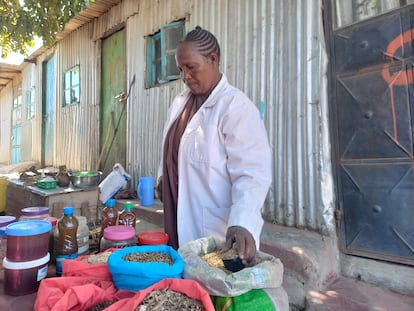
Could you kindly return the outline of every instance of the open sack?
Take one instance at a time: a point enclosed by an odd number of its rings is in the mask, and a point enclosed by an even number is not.
[[[41,281],[35,302],[34,309],[36,311],[82,311],[104,301],[118,300],[123,298],[132,296],[134,292],[122,291],[117,291],[111,281],[92,279],[88,277],[54,277],[52,278],[48,278]]]
[[[122,299],[105,309],[105,311],[127,311],[136,310],[139,305],[150,292],[156,290],[160,290],[169,289],[186,295],[191,298],[199,301],[203,306],[205,311],[213,311],[215,310],[209,295],[207,291],[203,288],[196,282],[192,280],[188,280],[175,278],[166,278],[150,286],[135,293],[134,297]],[[178,311],[183,309],[178,307],[177,310]]]
[[[237,272],[228,274],[221,269],[213,267],[200,257],[204,255],[220,249],[224,246],[224,241],[219,241],[212,237],[205,237],[188,243],[179,248],[178,252],[185,263],[184,266],[183,277],[186,279],[191,279],[200,283],[212,296],[233,297],[241,295],[253,289],[257,289],[276,288],[281,287],[283,279],[283,265],[279,259],[271,255],[258,251],[257,255],[262,261],[253,267],[247,267]]]

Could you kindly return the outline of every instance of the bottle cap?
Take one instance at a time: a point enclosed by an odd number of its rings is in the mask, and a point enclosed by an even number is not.
[[[74,207],[64,207],[64,210],[63,211],[64,215],[73,215],[74,211]]]
[[[124,209],[128,211],[131,211],[133,208],[133,203],[129,202],[125,202],[127,203],[124,203]]]
[[[106,205],[108,207],[114,207],[116,202],[115,199],[111,198],[112,199],[107,200]]]

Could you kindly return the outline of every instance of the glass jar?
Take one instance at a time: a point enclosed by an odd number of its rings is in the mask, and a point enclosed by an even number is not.
[[[89,250],[89,228],[87,224],[87,218],[84,216],[76,216],[77,219],[79,224],[77,232],[78,252],[78,256],[80,256],[88,254]]]
[[[136,246],[135,231],[133,227],[126,225],[115,225],[117,226],[112,226],[104,228],[104,233],[101,239],[100,244],[101,246],[100,251],[104,251],[110,248],[122,248],[128,246]]]
[[[42,220],[47,218],[50,217],[49,212],[49,208],[47,207],[26,207],[21,210],[21,215],[19,219],[19,221],[30,220]]]

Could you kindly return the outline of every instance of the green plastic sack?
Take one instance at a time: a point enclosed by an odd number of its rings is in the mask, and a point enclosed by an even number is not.
[[[211,266],[200,257],[204,255],[220,249],[224,246],[224,241],[219,241],[212,237],[208,237],[185,243],[178,251],[185,264],[183,275],[184,279],[192,279],[198,282],[207,289],[210,295],[226,297],[233,297],[241,295],[253,289],[277,288],[282,286],[283,276],[283,265],[279,259],[269,254],[258,251],[257,256],[262,259],[262,262],[252,267],[247,267],[235,273],[227,274],[222,270]]]
[[[243,294],[235,297],[229,297],[211,296],[214,307],[216,311],[256,311],[258,310],[263,311],[280,311],[275,308],[273,303],[266,293],[261,289],[254,289]]]

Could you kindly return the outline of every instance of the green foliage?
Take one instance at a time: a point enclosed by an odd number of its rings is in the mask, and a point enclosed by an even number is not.
[[[40,37],[43,41],[43,45],[50,46],[55,43],[56,34],[64,29],[66,23],[79,12],[88,6],[94,0],[40,0],[42,1],[28,0],[23,1],[15,0],[0,0],[0,45],[2,49],[2,57],[6,57],[9,52],[18,52],[27,55],[27,48],[33,46],[35,36]],[[24,3],[23,7],[20,2]]]

